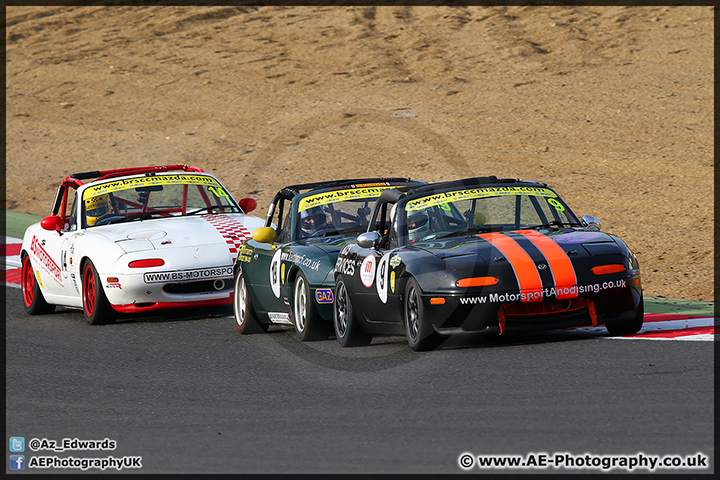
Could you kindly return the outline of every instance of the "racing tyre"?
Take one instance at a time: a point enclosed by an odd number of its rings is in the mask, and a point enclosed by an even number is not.
[[[644,319],[644,301],[642,297],[641,298],[636,316],[632,320],[621,322],[617,322],[607,323],[605,326],[609,334],[613,336],[630,335],[638,332],[642,328]]]
[[[302,272],[299,272],[295,280],[293,291],[293,309],[294,323],[297,336],[302,341],[311,341],[315,340],[326,339],[329,333],[324,321],[319,315],[310,295],[310,289],[306,278]]]
[[[410,278],[406,286],[404,304],[404,320],[407,340],[410,347],[415,351],[425,351],[434,349],[440,344],[441,338],[433,329],[425,317],[424,306],[421,299],[421,291],[418,284],[414,278]]]
[[[82,284],[82,300],[85,317],[88,323],[92,325],[97,325],[114,323],[116,319],[116,313],[110,305],[102,287],[102,282],[92,261],[88,260],[83,267]]]
[[[48,304],[45,299],[36,280],[30,259],[25,253],[22,257],[21,285],[25,311],[30,315],[39,315],[52,313],[55,309],[55,305]]]
[[[334,311],[333,320],[336,337],[341,346],[346,347],[367,345],[372,341],[372,336],[361,330],[354,315],[347,290],[343,280],[339,279],[336,282]]]
[[[245,280],[240,267],[235,275],[234,284],[234,289],[233,312],[237,330],[242,334],[253,334],[267,332],[269,325],[265,324],[259,322],[256,314],[251,304]]]

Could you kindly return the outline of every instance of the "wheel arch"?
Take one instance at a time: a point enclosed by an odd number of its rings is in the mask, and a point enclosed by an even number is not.
[[[97,263],[87,255],[81,257],[79,265],[79,274],[80,280],[81,290],[80,294],[82,295],[82,286],[84,279],[86,266],[90,261],[94,266],[97,276],[96,284],[100,287],[107,297],[107,291],[104,284],[102,280],[101,274]]]
[[[90,257],[86,255],[85,255],[81,257],[79,265],[79,271],[81,279],[84,277],[85,269],[88,262],[91,261]],[[92,265],[95,265],[94,261]],[[94,267],[97,268],[97,266]]]

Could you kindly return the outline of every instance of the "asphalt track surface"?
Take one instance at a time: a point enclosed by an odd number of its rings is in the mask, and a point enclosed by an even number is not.
[[[44,440],[114,440],[118,446],[113,451],[24,451],[26,463],[33,457],[141,457],[142,468],[124,470],[120,473],[466,473],[458,464],[459,455],[515,455],[526,458],[531,454],[651,456],[704,454],[709,457],[709,468],[697,470],[658,470],[651,472],[707,474],[714,472],[713,341],[653,341],[609,338],[599,333],[556,331],[460,344],[425,353],[412,353],[403,337],[379,337],[368,347],[342,349],[334,339],[301,344],[290,329],[272,327],[270,334],[240,336],[226,311],[186,311],[148,317],[123,317],[116,325],[88,326],[79,310],[59,308],[54,314],[30,317],[23,312],[20,288],[6,288],[6,441],[12,436]],[[471,473],[604,473],[601,469],[564,469],[486,470],[471,468]],[[77,470],[53,468],[32,473],[81,473]],[[639,467],[633,473],[651,473]]]
[[[709,457],[709,468],[689,470],[635,468],[634,473],[689,473],[702,476],[714,472],[714,341],[643,340],[610,338],[600,329],[549,332],[451,345],[435,352],[413,353],[402,337],[377,337],[369,347],[342,350],[334,339],[300,344],[289,329],[273,327],[269,335],[241,336],[225,311],[185,311],[147,317],[123,316],[117,325],[87,326],[80,311],[60,308],[53,315],[29,317],[23,312],[20,288],[16,285],[0,289],[6,296],[6,452],[12,456],[8,438],[19,435],[26,439],[25,462],[43,457],[68,458],[140,457],[141,469],[124,469],[120,473],[603,473],[599,468],[569,469],[541,468],[491,470],[459,467],[460,455],[512,455],[529,460],[533,454],[591,456],[615,455],[628,457],[703,454]],[[713,303],[646,298],[646,313],[712,316]],[[115,450],[31,450],[31,440],[114,440]],[[6,211],[6,234],[18,238],[35,217]],[[76,468],[25,468],[33,473],[80,473]],[[87,473],[117,473],[111,468]]]

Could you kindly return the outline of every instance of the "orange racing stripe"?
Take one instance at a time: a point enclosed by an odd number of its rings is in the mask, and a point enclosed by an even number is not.
[[[556,298],[559,300],[577,297],[577,278],[571,261],[563,249],[547,236],[534,230],[518,230],[514,232],[522,235],[529,239],[540,251],[546,259],[549,265],[554,280],[556,292]]]
[[[489,233],[478,234],[477,236],[491,243],[506,257],[514,271],[517,280],[519,284],[521,294],[528,294],[522,300],[522,302],[542,301],[542,283],[535,263],[526,251],[513,239],[501,233],[493,232]]]

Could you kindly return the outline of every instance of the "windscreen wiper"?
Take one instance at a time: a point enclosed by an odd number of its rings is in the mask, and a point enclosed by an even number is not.
[[[567,226],[571,227],[578,226],[582,226],[581,224],[572,222],[563,222],[556,220],[554,220],[547,223],[528,227],[525,229],[533,229],[546,228]]]
[[[440,239],[458,235],[473,235],[479,232],[501,231],[504,227],[497,225],[486,225],[484,226],[471,226],[464,229],[443,233],[432,238],[436,239]]]

